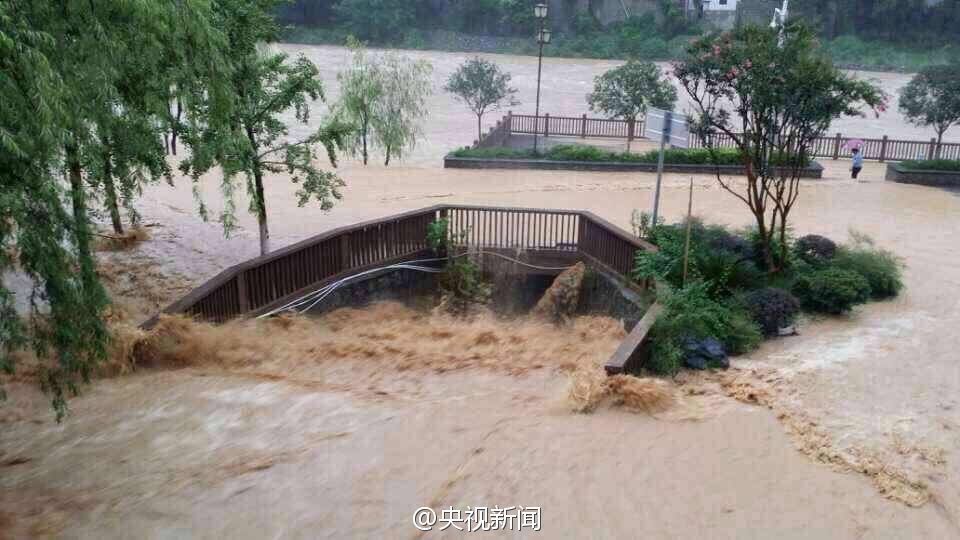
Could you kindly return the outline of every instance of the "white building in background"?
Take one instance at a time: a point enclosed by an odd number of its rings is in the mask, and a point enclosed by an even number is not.
[[[704,12],[714,12],[731,11],[736,12],[737,8],[738,0],[703,0],[702,3]],[[697,1],[693,0],[689,0],[689,4],[695,5]]]
[[[701,20],[711,25],[719,28],[728,29],[736,25],[738,18],[739,0],[680,0],[685,3],[685,10],[688,18]]]

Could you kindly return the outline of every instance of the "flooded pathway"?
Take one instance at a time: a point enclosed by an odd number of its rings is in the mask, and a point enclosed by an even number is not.
[[[543,533],[549,537],[756,538],[960,538],[960,362],[960,242],[960,192],[883,182],[884,166],[868,163],[859,183],[848,179],[848,163],[828,161],[825,180],[805,182],[795,213],[794,230],[846,240],[852,227],[906,259],[906,293],[894,301],[867,306],[847,318],[806,321],[799,337],[769,342],[752,355],[735,360],[731,375],[770,393],[760,406],[731,399],[735,387],[686,396],[701,415],[648,415],[605,409],[590,415],[571,415],[564,402],[567,375],[547,369],[516,377],[480,369],[448,373],[413,371],[368,382],[344,362],[301,373],[291,380],[193,366],[98,381],[72,402],[73,414],[63,426],[53,424],[46,400],[31,387],[12,384],[10,402],[0,407],[0,536],[264,538],[417,537],[411,514],[419,506],[515,505],[542,506]],[[653,175],[517,171],[445,171],[438,166],[445,150],[471,142],[469,113],[440,94],[425,139],[407,162],[388,168],[345,160],[339,171],[348,184],[344,200],[330,213],[295,206],[291,183],[275,177],[266,184],[276,247],[341,225],[442,202],[586,209],[628,229],[632,209],[648,209],[652,201]],[[226,267],[256,254],[256,224],[244,213],[236,237],[224,241],[216,225],[197,220],[188,179],[149,189],[140,206],[154,238],[133,255],[176,283],[152,294],[158,306]],[[545,86],[553,114],[580,114],[590,81],[612,62],[552,59]],[[706,219],[734,226],[748,225],[748,212],[708,176],[695,177],[694,211]],[[883,496],[884,481],[877,469],[921,483],[927,502],[916,509]],[[907,137],[927,137],[890,112],[885,117],[845,122],[837,128],[857,134],[897,131]],[[663,206],[668,221],[685,215],[688,176],[666,175]],[[283,46],[290,51],[305,50],[331,82],[345,54],[342,48]],[[522,92],[530,91],[529,57],[496,57],[512,72]],[[464,55],[416,52],[432,58],[438,86]],[[891,92],[908,80],[903,75],[878,75]],[[201,186],[216,216],[216,179]]]

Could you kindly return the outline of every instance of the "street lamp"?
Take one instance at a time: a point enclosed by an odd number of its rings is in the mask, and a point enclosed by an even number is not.
[[[535,14],[536,18],[541,19],[541,20],[547,17],[548,8],[547,4],[540,3],[535,6]]]
[[[771,28],[780,30],[779,31],[778,45],[783,49],[785,38],[785,29],[787,22],[789,11],[789,0],[783,0],[782,8],[775,9],[774,17],[771,23]]]
[[[539,29],[537,35],[537,42],[539,46],[537,87],[535,117],[534,140],[534,152],[536,155],[538,148],[539,118],[540,92],[542,68],[543,50],[544,45],[549,44],[551,39],[551,31],[545,28],[545,23],[548,13],[548,6],[544,3],[540,3],[535,6],[534,10],[535,16],[539,22]]]

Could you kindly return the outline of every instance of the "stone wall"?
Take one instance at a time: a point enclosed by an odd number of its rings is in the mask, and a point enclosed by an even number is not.
[[[960,188],[960,172],[926,170],[915,170],[903,168],[899,163],[890,163],[887,165],[886,180],[901,183],[943,187],[953,187]]]
[[[421,308],[432,307],[438,299],[437,284],[437,274],[405,269],[392,269],[366,276],[344,284],[310,309],[309,314],[320,315],[343,307],[361,307],[381,301],[396,301],[413,308]]]

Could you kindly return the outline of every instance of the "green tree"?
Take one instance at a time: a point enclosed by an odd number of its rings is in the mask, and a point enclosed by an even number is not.
[[[937,135],[937,151],[935,157],[939,158],[943,134],[951,127],[960,122],[960,62],[947,65],[930,66],[917,73],[909,84],[902,89],[899,104],[900,110],[909,121],[919,126],[932,126]]]
[[[0,0],[0,168],[3,172],[3,189],[0,193],[0,276],[9,271],[21,272],[33,280],[29,314],[21,319],[12,308],[12,292],[0,283],[0,367],[12,371],[14,351],[28,343],[42,360],[41,386],[51,394],[58,419],[66,412],[66,396],[77,391],[105,356],[109,336],[102,314],[109,301],[96,273],[87,203],[105,186],[95,164],[104,163],[102,149],[124,147],[123,154],[134,154],[129,145],[131,126],[151,126],[132,116],[146,110],[135,107],[134,97],[148,95],[141,86],[147,80],[164,80],[165,73],[148,72],[155,56],[165,47],[187,47],[183,41],[164,41],[169,28],[179,25],[190,32],[192,52],[211,53],[198,47],[214,34],[204,0],[176,2],[87,0],[36,2],[25,0]],[[215,54],[203,54],[207,61],[217,63]]]
[[[358,38],[376,43],[383,43],[402,37],[409,29],[414,28],[418,20],[419,10],[427,8],[424,0],[341,0],[333,6],[336,17],[347,31]]]
[[[448,92],[453,94],[470,108],[477,117],[478,139],[482,137],[482,117],[486,112],[496,110],[506,106],[514,106],[520,103],[515,98],[518,89],[510,86],[511,75],[502,71],[498,65],[490,61],[477,57],[464,62],[449,78],[444,88]]]
[[[745,26],[726,34],[699,39],[690,46],[684,59],[673,64],[675,75],[693,103],[692,128],[713,154],[714,138],[719,135],[729,137],[738,149],[746,171],[747,183],[733,183],[723,179],[718,168],[717,177],[721,186],[748,206],[756,222],[761,252],[768,271],[779,272],[787,262],[789,215],[799,196],[801,169],[807,161],[810,146],[838,117],[861,115],[864,106],[880,111],[885,107],[885,95],[873,85],[843,74],[819,51],[812,31],[806,25],[793,23],[786,28],[783,46],[778,46],[778,31],[767,27]],[[777,156],[778,167],[768,167],[770,155]]]
[[[432,67],[427,61],[417,61],[393,54],[386,54],[380,59],[377,71],[381,81],[382,93],[374,108],[373,124],[376,142],[385,154],[385,165],[389,165],[392,154],[402,158],[403,151],[413,148],[422,133],[421,124],[427,114],[427,99],[432,94],[431,77]]]
[[[630,60],[626,64],[608,71],[595,79],[593,92],[586,97],[591,110],[600,112],[612,118],[619,118],[633,122],[646,113],[647,107],[651,106],[672,111],[677,99],[677,92],[671,83],[665,79],[659,67],[652,63]]]
[[[279,0],[217,0],[218,16],[229,37],[227,47],[232,73],[230,91],[233,97],[233,106],[225,120],[206,125],[196,125],[185,138],[192,150],[192,155],[181,163],[181,168],[198,182],[201,175],[219,165],[224,173],[221,187],[226,203],[219,219],[228,234],[235,225],[234,186],[238,176],[242,176],[250,201],[249,209],[258,219],[261,254],[270,252],[268,216],[264,184],[268,174],[285,174],[301,188],[297,191],[298,203],[302,207],[314,198],[324,210],[329,210],[341,195],[338,189],[345,184],[335,173],[318,168],[313,164],[321,147],[334,167],[337,162],[337,151],[341,150],[348,130],[337,121],[327,123],[302,139],[291,141],[287,125],[280,115],[291,110],[296,121],[304,125],[309,124],[310,102],[325,99],[318,68],[303,56],[290,63],[286,54],[269,54],[262,45],[276,37],[277,27],[271,17]],[[208,211],[200,199],[200,214],[206,218]]]
[[[361,153],[364,165],[368,164],[369,155],[377,112],[377,108],[384,94],[383,81],[376,60],[369,56],[364,46],[352,36],[348,41],[348,45],[352,52],[352,61],[348,70],[338,73],[337,79],[340,84],[340,97],[336,107],[338,117],[353,126],[355,130],[349,140],[352,153]]]

